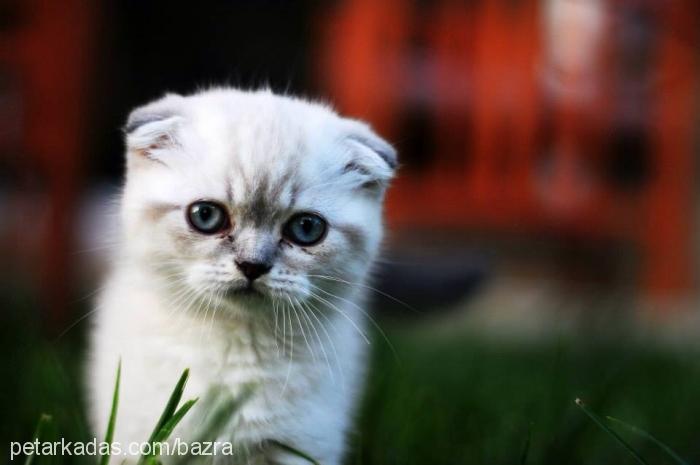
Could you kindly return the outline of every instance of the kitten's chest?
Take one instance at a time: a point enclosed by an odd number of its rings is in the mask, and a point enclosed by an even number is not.
[[[230,395],[237,397],[247,391],[251,394],[227,427],[239,439],[257,441],[275,437],[277,431],[286,429],[294,419],[298,399],[311,395],[318,386],[316,367],[301,354],[301,347],[295,347],[296,354],[291,354],[271,335],[253,331],[249,328],[221,328],[210,335],[204,345],[198,340],[189,342],[192,346],[188,362],[191,375],[188,389],[192,395],[207,399],[208,393],[223,389]]]
[[[235,395],[246,387],[251,386],[262,395],[271,399],[285,398],[291,394],[308,390],[314,383],[316,375],[316,368],[309,358],[304,347],[299,340],[294,341],[295,345],[292,349],[289,338],[284,345],[281,339],[261,325],[245,322],[236,322],[225,324],[213,324],[203,334],[204,329],[191,325],[186,332],[178,336],[180,348],[173,356],[182,358],[182,364],[190,368],[192,378],[191,382],[200,391],[198,395],[217,385],[228,389]]]

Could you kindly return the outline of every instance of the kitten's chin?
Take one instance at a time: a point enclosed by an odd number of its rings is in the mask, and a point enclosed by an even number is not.
[[[265,283],[261,282],[255,282],[247,285],[232,285],[225,290],[221,295],[221,299],[237,306],[240,306],[257,309],[258,305],[268,308],[270,303],[274,301],[280,301],[285,302],[291,299],[304,301],[306,297],[295,292],[272,287]]]
[[[226,290],[224,294],[224,298],[230,300],[251,300],[255,299],[259,300],[264,299],[269,297],[265,292],[251,285],[231,287]]]

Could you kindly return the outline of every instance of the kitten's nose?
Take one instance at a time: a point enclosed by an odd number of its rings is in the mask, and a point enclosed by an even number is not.
[[[268,264],[264,262],[251,262],[245,261],[241,262],[235,261],[236,265],[238,268],[249,281],[253,281],[262,275],[268,273],[272,267]]]

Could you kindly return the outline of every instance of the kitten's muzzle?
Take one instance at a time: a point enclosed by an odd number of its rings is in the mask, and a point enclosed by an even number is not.
[[[256,262],[244,261],[240,262],[236,261],[235,263],[237,267],[246,278],[251,282],[263,275],[267,273],[271,270],[272,266],[265,262]]]

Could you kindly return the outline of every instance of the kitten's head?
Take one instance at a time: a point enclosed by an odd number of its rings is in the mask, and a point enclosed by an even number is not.
[[[133,111],[126,126],[127,154],[127,177],[122,206],[128,256],[172,284],[189,291],[232,303],[270,298],[303,300],[323,292],[332,283],[357,282],[367,271],[378,249],[382,233],[381,211],[384,192],[397,164],[394,149],[362,123],[340,117],[327,107],[263,91],[253,92],[219,89],[188,96],[170,95]]]

